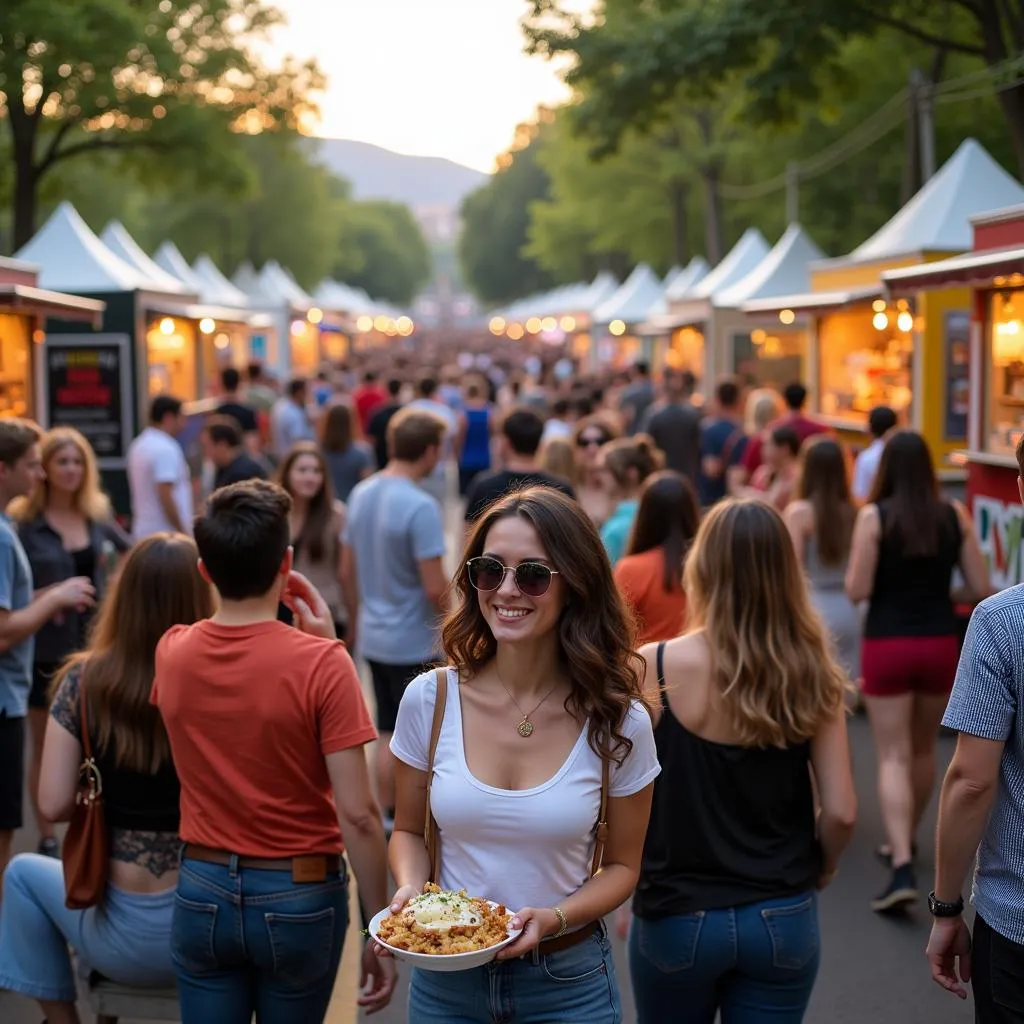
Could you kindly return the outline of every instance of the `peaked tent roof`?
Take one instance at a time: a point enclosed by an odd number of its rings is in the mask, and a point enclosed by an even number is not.
[[[703,277],[684,294],[677,293],[672,296],[672,301],[708,300],[718,293],[739,281],[758,266],[770,251],[770,247],[760,231],[752,227],[747,229],[731,250],[716,267]]]
[[[594,312],[603,303],[612,296],[619,287],[619,283],[613,274],[609,271],[601,271],[591,283],[585,295],[581,300],[580,312]]]
[[[807,291],[810,287],[809,263],[823,259],[822,252],[803,228],[795,223],[790,225],[771,251],[750,273],[732,285],[714,294],[711,299],[716,307],[739,308],[744,302],[773,296]]]
[[[202,294],[202,282],[194,272],[179,250],[173,242],[165,240],[152,256],[154,263],[164,271],[176,278],[191,291]]]
[[[969,250],[972,244],[971,218],[980,214],[1024,202],[1024,187],[1001,167],[975,139],[968,137],[944,165],[892,219],[844,259],[849,262],[873,262],[918,252],[959,252]]]
[[[206,253],[200,255],[190,269],[192,274],[200,283],[202,297],[209,302],[233,308],[245,308],[249,306],[249,298],[243,290],[231,282],[220,270]]]
[[[593,312],[594,323],[608,324],[615,320],[620,320],[628,324],[640,323],[645,319],[650,309],[663,295],[664,287],[659,276],[647,264],[639,264],[621,286]]]
[[[334,311],[352,314],[364,314],[372,311],[374,307],[364,292],[359,291],[343,283],[328,279],[324,279],[317,287],[313,294],[313,298],[322,306]]]
[[[135,268],[112,252],[88,226],[70,203],[64,200],[30,241],[15,254],[16,258],[35,264],[40,270],[38,286],[50,290],[78,293],[98,293],[154,290],[152,284]]]
[[[664,316],[668,311],[670,302],[676,297],[685,295],[703,279],[710,271],[710,267],[705,259],[699,255],[692,258],[685,268],[678,271],[674,276],[666,277],[664,293],[662,297],[652,308],[648,314],[652,317]]]
[[[100,237],[101,241],[116,255],[132,266],[147,280],[150,289],[170,294],[190,294],[188,289],[180,280],[157,265],[142,249],[119,221],[113,220],[107,224]]]
[[[259,288],[258,276],[252,264],[248,261],[244,261],[237,269],[231,280],[234,284],[249,296],[253,298],[258,297],[260,293]]]

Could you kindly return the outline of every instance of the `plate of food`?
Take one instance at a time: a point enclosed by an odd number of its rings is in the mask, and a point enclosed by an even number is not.
[[[468,896],[465,891],[448,891],[428,882],[422,893],[410,899],[399,913],[391,914],[389,907],[378,913],[369,923],[368,934],[396,958],[426,970],[448,972],[472,969],[492,961],[500,950],[510,944],[521,934],[521,929],[512,929],[512,915],[503,905],[481,898]]]

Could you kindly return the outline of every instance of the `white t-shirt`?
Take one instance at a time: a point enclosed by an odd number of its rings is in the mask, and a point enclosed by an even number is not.
[[[560,438],[573,436],[574,428],[572,425],[556,418],[551,418],[546,421],[542,437],[542,443],[552,438]]]
[[[853,497],[860,501],[866,501],[870,494],[879,469],[881,459],[885,444],[885,440],[880,438],[875,440],[855,458],[852,487]]]
[[[526,906],[547,907],[556,905],[580,888],[589,879],[594,845],[594,831],[599,812],[602,765],[589,743],[585,727],[562,767],[547,782],[527,790],[508,791],[483,784],[471,774],[465,756],[457,670],[449,669],[446,711],[435,757],[431,807],[439,828],[440,884],[443,889],[460,890],[500,902],[514,911]],[[420,771],[427,770],[430,734],[436,693],[436,676],[431,670],[410,682],[401,702],[391,748],[397,758]],[[634,702],[621,731],[634,745],[620,767],[611,766],[609,797],[625,797],[639,792],[660,774],[650,715],[640,702]]]
[[[131,495],[132,515],[132,539],[137,542],[156,533],[175,530],[166,515],[157,495],[157,484],[172,483],[172,497],[186,531],[191,535],[193,512],[192,487],[188,465],[182,448],[174,438],[160,429],[151,426],[144,429],[129,447],[127,458],[127,473]]]

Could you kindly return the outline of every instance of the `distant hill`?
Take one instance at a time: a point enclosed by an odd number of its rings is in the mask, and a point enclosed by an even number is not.
[[[367,143],[337,139],[315,139],[320,160],[334,172],[350,181],[357,199],[383,198],[405,203],[414,208],[439,206],[457,208],[465,196],[483,184],[488,176],[478,171],[442,158],[402,155]]]

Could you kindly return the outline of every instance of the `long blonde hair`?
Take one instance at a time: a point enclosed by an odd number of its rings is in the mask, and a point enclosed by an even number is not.
[[[45,433],[41,441],[41,460],[44,471],[48,471],[50,464],[61,449],[67,446],[73,446],[80,452],[84,468],[82,482],[72,501],[74,509],[88,520],[95,522],[102,522],[111,519],[111,507],[109,499],[102,489],[95,455],[91,446],[84,436],[74,428],[64,426],[54,428]],[[44,512],[49,501],[50,487],[48,477],[30,495],[14,499],[7,513],[13,518],[25,522],[33,520]]]
[[[841,706],[847,684],[845,674],[835,660],[826,632],[812,605],[787,529],[780,515],[768,504],[755,500],[730,500],[717,504],[702,522],[685,566],[684,587],[687,597],[687,629],[704,631],[712,656],[714,676],[731,724],[743,745],[783,748],[808,741]]]

